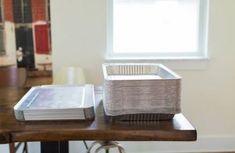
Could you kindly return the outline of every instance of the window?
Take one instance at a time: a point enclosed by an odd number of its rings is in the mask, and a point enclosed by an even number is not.
[[[107,59],[130,58],[146,59],[151,58],[177,58],[203,58],[207,57],[206,48],[207,7],[207,0],[108,0],[108,20],[107,51],[106,53]]]
[[[13,0],[13,7],[14,21],[17,23],[31,23],[32,21],[32,15],[31,4],[31,0]]]

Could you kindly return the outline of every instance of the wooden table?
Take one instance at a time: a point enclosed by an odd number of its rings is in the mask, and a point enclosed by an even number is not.
[[[81,140],[85,140],[126,141],[195,141],[197,136],[196,130],[188,121],[183,114],[177,114],[172,120],[168,121],[148,122],[114,123],[107,122],[104,118],[103,111],[103,107],[101,102],[101,93],[96,93],[96,100],[97,104],[96,113],[96,117],[94,121],[43,121],[27,122],[17,121],[14,116],[13,107],[17,102],[28,90],[28,88],[0,88],[0,143],[22,142],[27,141],[54,141]]]

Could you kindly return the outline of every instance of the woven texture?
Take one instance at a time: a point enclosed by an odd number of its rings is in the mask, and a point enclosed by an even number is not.
[[[104,80],[104,107],[106,115],[113,116],[123,115],[128,114],[175,114],[181,111],[180,105],[181,83],[181,78],[173,72],[164,66],[157,64],[103,64]]]

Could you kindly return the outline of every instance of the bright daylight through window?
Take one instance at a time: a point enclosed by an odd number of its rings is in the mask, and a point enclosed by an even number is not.
[[[108,16],[107,55],[107,59],[118,58],[206,58],[206,48],[207,4],[207,0],[108,0]]]

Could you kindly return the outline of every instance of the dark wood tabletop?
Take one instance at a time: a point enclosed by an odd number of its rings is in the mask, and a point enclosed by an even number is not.
[[[182,114],[176,114],[172,120],[165,121],[147,122],[141,122],[111,123],[104,119],[104,115],[103,108],[101,100],[101,92],[96,92],[96,100],[97,104],[96,111],[96,116],[94,121],[32,121],[28,122],[18,121],[15,118],[13,108],[18,101],[29,89],[27,88],[15,88],[12,87],[8,88],[0,88],[0,143],[20,142],[29,141],[53,141],[76,140],[105,140],[128,141],[192,141],[196,140],[197,135],[196,130]]]

